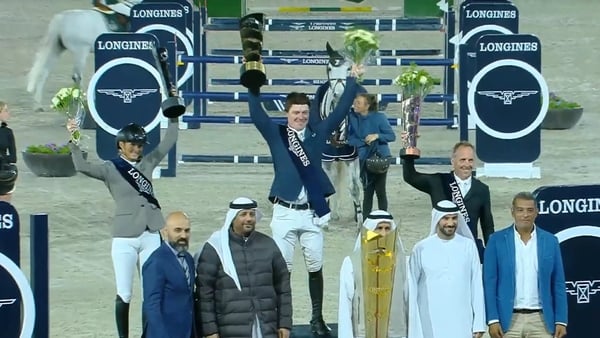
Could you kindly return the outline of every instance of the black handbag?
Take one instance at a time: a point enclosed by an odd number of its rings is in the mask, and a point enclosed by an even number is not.
[[[390,158],[381,156],[381,155],[377,150],[376,143],[372,143],[369,149],[369,154],[365,162],[366,168],[369,172],[376,174],[381,174],[386,173],[389,168],[390,164]]]

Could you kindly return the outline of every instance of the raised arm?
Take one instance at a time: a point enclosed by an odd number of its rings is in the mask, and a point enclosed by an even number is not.
[[[404,181],[419,190],[428,194],[431,190],[431,180],[430,178],[431,174],[424,174],[416,171],[414,161],[414,159],[407,158],[402,160],[403,172],[403,177]]]
[[[489,188],[488,186],[484,185],[484,193],[483,197],[485,201],[482,207],[481,214],[481,226],[483,237],[484,243],[487,245],[489,238],[494,231],[494,223],[491,206],[491,200]]]
[[[68,145],[71,152],[71,156],[76,170],[90,177],[100,180],[104,181],[107,176],[108,171],[108,167],[106,162],[101,163],[93,164],[85,160],[82,153],[80,148],[69,141]]]
[[[215,294],[216,282],[220,260],[214,248],[206,242],[198,259],[196,278],[196,288],[198,293],[199,303],[197,307],[199,311],[196,315],[196,322],[201,324],[201,336],[209,336],[213,334],[219,334],[216,317],[216,311]]]
[[[287,265],[282,255],[277,246],[273,243],[273,249],[275,253],[272,264],[273,264],[273,282],[276,294],[277,294],[278,318],[278,329],[283,328],[289,329],[291,332],[292,326],[292,302],[290,280],[290,274],[288,270]]]
[[[356,82],[356,78],[351,76],[347,78],[345,90],[336,106],[331,114],[316,127],[317,132],[321,135],[329,135],[335,130],[349,113],[357,93],[358,86]]]
[[[152,336],[161,337],[169,337],[169,334],[166,328],[161,311],[164,294],[164,287],[166,282],[166,278],[163,271],[158,261],[155,257],[146,261],[142,268],[143,280],[143,290],[144,296],[143,307],[143,311],[147,319],[147,329],[148,332],[152,332]]]
[[[266,140],[271,139],[278,135],[278,131],[276,128],[276,124],[272,122],[269,116],[262,106],[260,96],[256,95],[250,91],[248,93],[248,103],[250,115],[253,123],[257,129]]]
[[[168,127],[163,139],[160,142],[157,147],[146,156],[142,160],[145,166],[152,168],[156,167],[168,153],[170,149],[174,146],[178,138],[179,122],[179,118],[170,118],[169,120]]]

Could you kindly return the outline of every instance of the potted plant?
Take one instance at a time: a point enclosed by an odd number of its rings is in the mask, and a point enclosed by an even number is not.
[[[542,123],[541,128],[544,129],[549,129],[560,130],[569,129],[575,126],[581,118],[583,111],[583,107],[575,102],[569,101],[551,92],[549,105],[547,113]]]
[[[67,177],[74,176],[76,172],[72,159],[70,150],[67,144],[61,145],[51,144],[37,145],[30,145],[22,153],[22,158],[27,166],[36,176],[43,177]],[[87,152],[83,152],[83,156],[87,159]]]

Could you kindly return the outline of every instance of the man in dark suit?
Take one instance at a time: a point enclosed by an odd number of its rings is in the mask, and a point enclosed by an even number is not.
[[[450,200],[457,204],[475,238],[481,260],[483,260],[484,243],[488,243],[489,236],[494,232],[494,223],[491,208],[491,200],[488,186],[472,176],[474,161],[474,147],[470,142],[462,141],[454,145],[451,161],[453,171],[446,173],[425,174],[416,171],[413,158],[403,159],[403,177],[406,182],[417,189],[430,195],[432,207],[442,200]],[[478,238],[478,231],[477,227],[479,222],[481,223],[483,242]]]
[[[484,289],[487,319],[491,338],[516,338],[527,337],[550,338],[563,338],[566,334],[566,330],[568,314],[565,277],[559,241],[554,235],[535,226],[534,222],[538,213],[536,202],[532,194],[528,192],[520,192],[513,199],[511,211],[514,220],[514,224],[493,234],[490,238],[485,253],[483,268]]]
[[[309,289],[312,307],[311,331],[318,336],[329,336],[330,330],[322,316],[323,292],[323,277],[322,273],[323,255],[323,235],[321,227],[329,221],[330,213],[326,198],[334,194],[335,190],[328,177],[321,166],[321,157],[327,140],[349,112],[358,88],[356,78],[364,72],[364,67],[353,64],[351,74],[347,80],[344,92],[334,110],[327,118],[316,125],[308,125],[310,114],[319,114],[317,105],[310,106],[310,101],[306,94],[294,92],[289,94],[286,99],[287,125],[273,123],[263,108],[258,88],[250,89],[248,99],[250,115],[255,126],[267,142],[271,152],[274,169],[274,178],[268,198],[274,205],[271,227],[273,238],[281,251],[291,273],[296,241],[300,242],[309,274]]]
[[[165,239],[159,248],[154,251],[145,263],[142,270],[144,298],[143,309],[146,319],[143,337],[148,338],[190,338],[195,337],[194,320],[194,294],[193,290],[195,275],[194,262],[192,257],[187,251],[189,245],[190,227],[190,220],[184,212],[173,212],[167,216],[165,226],[161,233]]]

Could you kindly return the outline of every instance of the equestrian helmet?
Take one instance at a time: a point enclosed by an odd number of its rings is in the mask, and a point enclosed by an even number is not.
[[[136,144],[141,145],[148,144],[147,140],[147,136],[145,131],[143,127],[139,125],[134,123],[130,123],[119,130],[116,136],[116,144],[119,149],[119,142],[124,142]]]

